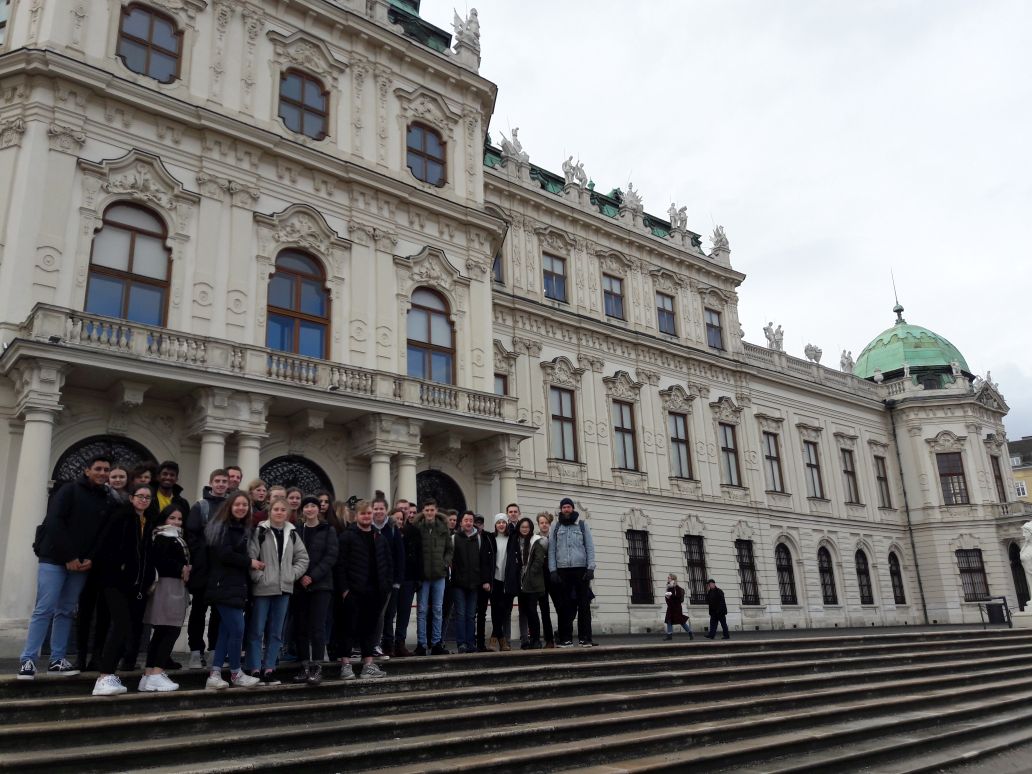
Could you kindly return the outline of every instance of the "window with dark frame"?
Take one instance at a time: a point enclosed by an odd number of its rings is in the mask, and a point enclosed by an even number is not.
[[[630,578],[631,598],[631,604],[653,604],[654,598],[649,545],[649,533],[644,530],[638,530],[628,529],[626,533],[628,549],[628,565]]]
[[[892,502],[891,491],[888,476],[886,458],[882,456],[875,455],[874,458],[876,477],[878,485],[879,499],[879,508],[892,508]]]
[[[985,571],[981,549],[957,549],[956,554],[964,595],[964,600],[968,602],[986,601],[990,596],[988,583]]]
[[[174,19],[143,5],[132,3],[122,8],[121,13],[116,55],[130,71],[152,78],[160,83],[170,83],[179,78],[183,34],[176,26]]]
[[[0,48],[4,45],[7,35],[7,30],[9,21],[10,9],[10,0],[0,0]]]
[[[494,283],[497,284],[504,285],[504,280],[503,263],[501,253],[495,255],[492,266],[492,278]]]
[[[838,604],[834,570],[831,555],[828,549],[822,546],[818,551],[818,565],[822,594],[823,603],[826,605],[836,605]]]
[[[686,561],[686,586],[689,593],[690,604],[702,605],[706,603],[706,583],[707,577],[703,536],[683,535]]]
[[[811,441],[803,441],[803,452],[807,491],[808,498],[825,499],[820,464],[818,443]]]
[[[1004,504],[1008,502],[999,456],[991,454],[990,458],[992,470],[996,487],[997,494],[999,502]]]
[[[624,308],[623,281],[621,278],[610,275],[604,274],[602,279],[603,293],[604,309],[606,316],[622,320],[625,319]]]
[[[724,349],[722,330],[721,316],[720,312],[706,307],[704,314],[707,342],[708,346],[713,349],[722,350]]]
[[[888,558],[890,577],[893,592],[894,602],[897,605],[906,605],[906,598],[900,563],[898,558],[895,552],[890,551]]]
[[[790,550],[785,544],[779,543],[775,550],[775,557],[780,597],[782,605],[797,605],[798,603],[794,578],[794,567]]]
[[[862,504],[860,498],[857,476],[855,466],[855,459],[852,450],[846,449],[841,449],[842,467],[846,493],[846,503],[851,504]]]
[[[768,491],[785,493],[780,456],[778,433],[763,432],[764,469],[766,486]]]
[[[675,305],[674,297],[661,292],[657,292],[656,297],[657,317],[658,329],[661,333],[674,336],[677,336]]]
[[[741,482],[736,440],[736,429],[734,425],[723,423],[719,423],[718,427],[720,440],[721,460],[721,476],[723,485],[740,486]]]
[[[165,326],[169,293],[169,276],[171,264],[171,251],[166,245],[167,230],[163,221],[150,210],[133,204],[115,203],[108,207],[103,216],[101,229],[93,236],[85,306],[86,312],[154,326]]]
[[[496,373],[494,376],[494,391],[496,395],[504,396],[508,396],[508,374],[500,374]]]
[[[267,331],[266,343],[269,348],[309,357],[324,359],[328,357],[330,318],[330,298],[323,269],[319,262],[311,256],[296,250],[284,250],[277,256],[274,273],[269,277]]]
[[[626,402],[613,400],[611,409],[614,438],[615,461],[617,468],[628,470],[637,470],[636,443],[633,405]]]
[[[440,133],[422,124],[414,123],[408,126],[406,138],[406,164],[412,174],[416,179],[437,187],[443,187],[446,182],[446,147]]]
[[[861,604],[866,605],[874,605],[874,600],[873,591],[868,561],[864,550],[857,550],[855,557],[855,561],[857,578]]]
[[[566,274],[566,263],[565,259],[547,254],[542,254],[543,280],[543,290],[546,298],[565,303],[567,299]]]
[[[551,431],[550,435],[551,447],[551,458],[568,461],[577,461],[576,438],[576,420],[574,404],[574,393],[570,390],[557,387],[550,387],[550,393]]]
[[[969,504],[969,498],[961,452],[937,453],[937,465],[944,502],[948,506]]]
[[[735,541],[736,554],[740,581],[743,605],[760,605],[760,599],[752,541],[739,539]]]
[[[454,331],[447,302],[439,293],[426,288],[418,288],[412,292],[410,307],[407,316],[407,372],[409,376],[443,384],[455,384],[455,358]]]
[[[329,94],[319,79],[304,72],[292,69],[281,73],[278,114],[288,130],[318,140],[324,139],[328,134]]]
[[[692,473],[689,442],[687,426],[688,418],[686,414],[678,413],[668,413],[668,420],[671,454],[671,475],[678,478],[692,478]]]

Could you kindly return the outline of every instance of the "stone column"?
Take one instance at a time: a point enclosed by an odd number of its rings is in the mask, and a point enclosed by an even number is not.
[[[379,490],[385,493],[385,495],[389,493],[391,477],[390,454],[386,452],[377,451],[370,454],[370,489],[369,496],[372,497],[375,491]]]
[[[402,498],[415,502],[417,495],[417,474],[416,470],[417,456],[413,454],[401,453],[397,456],[398,476],[398,481],[395,499]]]
[[[240,433],[238,437],[238,443],[237,464],[243,472],[243,480],[245,485],[250,480],[258,477],[260,469],[260,453],[263,436],[249,433]]]
[[[225,439],[229,433],[219,430],[206,430],[200,433],[201,444],[197,479],[199,492],[208,482],[212,471],[224,467],[225,451]]]
[[[518,502],[517,493],[517,469],[513,468],[505,468],[498,472],[500,483],[500,505],[499,512],[503,512],[507,505],[510,503]]]

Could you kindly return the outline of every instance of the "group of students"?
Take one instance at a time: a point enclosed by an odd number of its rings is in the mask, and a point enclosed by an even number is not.
[[[33,680],[38,656],[50,634],[49,674],[73,675],[85,670],[99,672],[92,694],[107,697],[127,692],[115,670],[133,671],[147,626],[146,659],[138,687],[143,693],[177,690],[167,670],[181,668],[171,654],[186,619],[191,669],[208,669],[207,689],[278,684],[276,669],[287,642],[302,665],[293,680],[315,684],[323,679],[324,656],[341,663],[341,680],[382,678],[385,674],[377,662],[393,657],[449,653],[443,642],[444,624],[454,610],[455,638],[460,653],[512,649],[511,621],[514,601],[519,600],[520,641],[523,648],[571,647],[575,619],[580,646],[592,646],[590,592],[596,563],[591,532],[568,497],[561,501],[557,522],[549,512],[525,518],[515,502],[496,516],[490,530],[475,513],[440,512],[432,499],[417,505],[401,499],[391,507],[379,491],[371,501],[335,503],[326,491],[309,495],[256,480],[245,487],[238,467],[214,470],[200,500],[191,505],[181,494],[178,465],[171,461],[126,471],[101,454],[89,460],[81,478],[54,492],[33,546],[39,560],[37,596],[17,677]],[[406,646],[411,607],[417,594],[417,647],[413,654]],[[78,620],[78,664],[72,665],[66,658],[76,616]],[[558,613],[558,631],[552,630],[550,601]],[[491,609],[492,636],[486,638],[487,608]],[[352,658],[361,661],[358,675],[352,667]]]

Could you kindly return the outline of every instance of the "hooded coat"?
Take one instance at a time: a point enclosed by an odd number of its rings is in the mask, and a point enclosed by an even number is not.
[[[442,513],[438,513],[433,520],[428,519],[422,514],[416,517],[415,526],[420,536],[422,552],[422,580],[434,580],[447,577],[448,569],[451,564],[454,549],[446,518]]]
[[[41,563],[58,564],[63,565],[74,559],[85,560],[93,558],[110,516],[121,505],[106,486],[95,486],[83,475],[76,482],[65,484],[51,497],[36,548]]]
[[[352,524],[340,534],[338,555],[335,571],[337,589],[340,593],[351,592],[362,594],[377,592],[383,594],[391,589],[391,559],[389,542],[385,536],[374,528],[370,528],[373,544],[372,558],[365,542],[368,538],[356,524]]]
[[[303,523],[295,530],[301,537],[308,555],[308,566],[303,575],[311,576],[312,582],[307,588],[297,585],[296,592],[333,591],[334,569],[337,560],[339,548],[338,537],[332,526],[325,522],[321,522],[312,528]]]
[[[207,543],[205,533],[206,526],[215,515],[226,497],[213,495],[207,486],[203,488],[202,499],[191,507],[184,521],[184,535],[194,562],[188,586],[192,592],[196,593],[205,589],[207,585],[210,553],[206,549]]]
[[[251,558],[248,553],[248,542],[250,535],[249,525],[232,518],[221,530],[217,531],[218,540],[207,548],[208,567],[209,571],[206,580],[206,597],[208,602],[241,609],[245,607],[249,596]]]
[[[274,596],[293,593],[295,582],[303,576],[309,564],[309,557],[304,543],[296,533],[296,528],[288,522],[284,522],[282,547],[273,533],[271,523],[267,520],[261,523],[252,533],[249,541],[248,552],[250,558],[259,560],[265,564],[265,568],[260,570],[250,569],[250,575],[253,585],[252,592],[254,596]]]
[[[545,590],[545,579],[544,570],[547,563],[547,541],[537,534],[530,536],[530,545],[526,560],[524,562],[523,537],[509,538],[517,541],[517,552],[520,568],[520,592],[524,594],[543,594]]]

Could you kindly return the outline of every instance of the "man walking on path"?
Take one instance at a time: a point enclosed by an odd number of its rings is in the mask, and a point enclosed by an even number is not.
[[[723,591],[717,587],[715,580],[711,578],[707,580],[707,588],[706,599],[709,610],[709,629],[705,637],[712,640],[715,636],[718,622],[722,629],[723,635],[722,639],[730,639],[728,627],[726,621],[727,609]]]

